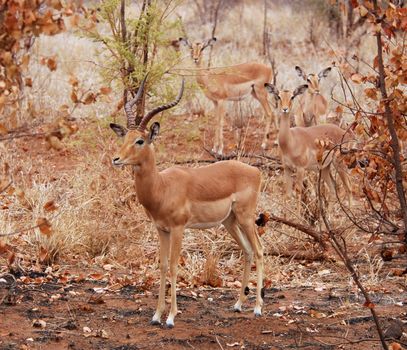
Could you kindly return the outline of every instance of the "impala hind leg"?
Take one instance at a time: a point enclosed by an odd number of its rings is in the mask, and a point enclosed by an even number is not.
[[[340,165],[337,167],[337,171],[345,187],[345,189],[347,196],[348,204],[350,208],[352,205],[353,200],[352,189],[349,179],[348,173],[347,172],[343,165]]]
[[[250,242],[242,234],[239,228],[235,215],[232,212],[231,214],[223,223],[223,224],[232,237],[235,239],[239,246],[242,250],[244,255],[244,263],[243,276],[241,286],[240,294],[238,299],[236,303],[234,304],[233,309],[238,312],[242,312],[242,304],[246,301],[247,297],[247,291],[251,266],[253,259],[253,251]]]
[[[245,218],[238,218],[239,226],[245,235],[245,238],[247,238],[253,250],[256,261],[257,281],[256,300],[256,304],[254,310],[255,316],[262,316],[263,296],[262,298],[263,290],[263,273],[264,269],[263,256],[263,248],[259,237],[256,231],[254,220],[252,219],[250,215],[245,215]]]
[[[179,257],[180,257],[184,227],[178,227],[171,230],[170,245],[170,267],[171,289],[171,307],[170,312],[166,321],[166,325],[170,328],[174,327],[174,319],[177,314],[178,310],[177,305],[176,286],[178,266]]]
[[[215,138],[214,145],[212,149],[213,152],[219,155],[222,155],[224,146],[223,141],[223,136],[224,116],[225,112],[224,107],[224,102],[222,101],[213,101],[215,107],[214,110],[215,117],[217,121],[217,123],[215,133]]]
[[[166,279],[166,275],[168,268],[168,257],[170,246],[170,233],[158,230],[159,236],[159,240],[160,260],[159,264],[160,268],[160,282],[158,302],[156,311],[151,321],[151,324],[156,325],[161,324],[161,316],[165,309],[165,295]]]

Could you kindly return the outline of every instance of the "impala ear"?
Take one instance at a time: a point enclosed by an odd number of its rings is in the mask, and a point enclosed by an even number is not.
[[[319,80],[320,79],[323,77],[327,77],[330,72],[332,68],[330,67],[327,68],[318,73]]]
[[[184,44],[191,48],[191,44],[190,44],[188,39],[186,38],[180,37],[179,40],[179,42]]]
[[[216,37],[213,37],[208,40],[207,41],[203,46],[202,50],[209,46],[211,46],[217,41]]]
[[[151,125],[148,137],[148,142],[149,144],[153,142],[158,135],[159,133],[160,128],[160,124],[157,122],[155,122]]]
[[[306,82],[307,78],[305,72],[300,68],[302,67],[296,66],[295,65],[295,69],[298,75],[298,76],[302,77]]]
[[[295,90],[294,89],[293,96],[290,98],[293,99],[297,96],[303,94],[308,87],[308,85],[306,84],[298,86]]]
[[[127,131],[125,128],[120,125],[114,123],[110,123],[110,128],[115,132],[118,137],[124,137],[126,135]]]
[[[277,88],[273,84],[269,83],[265,83],[264,85],[266,90],[270,93],[274,95],[278,98],[279,96],[279,92]]]

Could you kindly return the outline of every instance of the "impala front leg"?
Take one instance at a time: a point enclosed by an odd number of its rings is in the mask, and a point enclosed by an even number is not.
[[[170,328],[174,327],[174,319],[178,312],[177,305],[176,287],[177,277],[178,264],[181,251],[182,242],[184,227],[172,228],[170,234],[170,261],[171,295],[171,307],[170,312],[166,321],[166,325]]]
[[[274,115],[270,106],[267,99],[267,94],[266,90],[262,87],[261,88],[255,87],[253,87],[253,96],[259,101],[263,108],[266,114],[266,120],[265,131],[262,144],[261,145],[262,149],[265,150],[268,148],[270,128],[271,127],[271,123],[273,123],[275,130],[278,130],[278,125],[277,120]]]
[[[168,258],[170,246],[170,234],[167,232],[158,229],[160,246],[159,248],[160,250],[160,260],[159,264],[160,268],[160,282],[158,302],[156,311],[152,319],[151,324],[156,325],[161,324],[161,316],[165,309],[165,295],[166,279],[166,275],[168,268]]]

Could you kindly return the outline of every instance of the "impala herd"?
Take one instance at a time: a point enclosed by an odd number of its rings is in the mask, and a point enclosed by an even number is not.
[[[181,99],[184,91],[184,79],[177,97],[173,102],[158,107],[145,114],[138,126],[132,108],[142,97],[147,77],[142,82],[135,97],[126,103],[127,128],[116,124],[109,124],[114,132],[123,139],[123,144],[112,162],[116,166],[132,166],[137,197],[157,229],[160,243],[160,283],[157,308],[151,323],[161,325],[161,317],[165,310],[166,276],[169,267],[171,287],[171,307],[166,322],[167,327],[174,327],[174,319],[178,312],[176,294],[177,269],[185,229],[205,229],[223,225],[243,251],[244,259],[243,276],[239,298],[233,307],[235,311],[241,311],[243,302],[247,299],[249,276],[254,258],[257,271],[257,290],[254,314],[259,317],[262,313],[263,297],[263,247],[255,226],[256,207],[260,192],[261,172],[255,167],[234,160],[220,161],[210,165],[196,168],[174,166],[161,171],[157,170],[154,148],[154,142],[161,126],[157,121],[147,127],[152,118],[159,113],[177,105]],[[223,127],[226,101],[236,101],[251,95],[259,101],[267,116],[262,148],[266,150],[271,123],[278,131],[278,144],[284,170],[285,195],[291,195],[294,171],[297,176],[296,182],[301,192],[305,171],[318,171],[332,194],[335,186],[331,175],[331,165],[336,168],[346,190],[350,205],[352,193],[345,167],[331,150],[349,141],[351,136],[335,124],[319,124],[328,111],[326,99],[321,95],[319,81],[328,75],[332,68],[326,68],[318,74],[306,74],[298,65],[294,68],[307,83],[298,87],[293,91],[284,90],[280,91],[272,84],[273,74],[271,68],[263,64],[252,62],[224,68],[207,69],[202,67],[202,52],[215,42],[216,38],[192,44],[186,39],[181,37],[180,41],[189,47],[192,60],[198,66],[197,82],[207,98],[214,103],[217,126],[213,149],[218,155],[223,153]],[[274,112],[280,117],[276,119],[268,101],[269,93],[278,102]],[[318,155],[321,150],[319,146],[319,140],[324,140],[329,146],[322,158]],[[290,117],[293,112],[298,126],[290,128]],[[293,108],[294,100],[298,100],[297,107]]]

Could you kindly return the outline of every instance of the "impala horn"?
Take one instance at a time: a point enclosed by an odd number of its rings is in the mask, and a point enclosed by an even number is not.
[[[152,110],[145,115],[138,126],[137,129],[142,132],[146,129],[147,125],[152,118],[157,114],[163,111],[171,108],[177,105],[181,99],[184,91],[184,85],[185,81],[183,77],[180,90],[176,98],[173,102],[160,106]]]
[[[127,129],[131,130],[132,129],[136,129],[137,125],[136,124],[136,117],[133,112],[132,108],[139,100],[142,96],[144,90],[145,84],[148,74],[147,74],[142,81],[140,86],[135,97],[126,103],[124,107],[127,118]],[[126,88],[126,95],[128,91]]]

